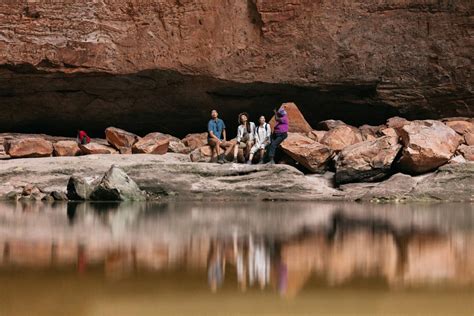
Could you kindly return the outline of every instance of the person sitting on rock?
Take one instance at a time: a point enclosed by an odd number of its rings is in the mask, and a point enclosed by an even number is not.
[[[208,124],[208,142],[212,149],[212,159],[217,155],[217,162],[221,164],[225,163],[224,156],[225,149],[230,146],[229,145],[226,140],[226,128],[223,120],[218,118],[218,112],[215,110],[211,110],[211,118]]]
[[[85,131],[81,130],[77,130],[77,143],[82,145],[89,144],[91,140],[90,139],[90,138]]]
[[[271,137],[271,143],[268,152],[269,164],[275,164],[274,158],[276,150],[281,143],[288,137],[289,123],[288,116],[284,106],[281,106],[278,111],[274,109],[275,117],[276,125],[275,125],[273,133]]]
[[[262,164],[264,159],[266,147],[270,144],[271,134],[271,129],[270,125],[266,122],[265,118],[262,114],[259,119],[259,126],[256,127],[254,139],[255,139],[255,143],[251,149],[249,159],[247,163],[251,164],[255,154],[259,151],[260,159],[260,164]]]
[[[244,160],[248,155],[249,153],[254,141],[255,129],[255,125],[253,122],[249,122],[249,115],[245,112],[239,114],[238,119],[239,124],[237,132],[237,139],[236,137],[237,142],[234,148],[234,153],[233,162],[237,161],[239,149],[243,149],[244,155]]]

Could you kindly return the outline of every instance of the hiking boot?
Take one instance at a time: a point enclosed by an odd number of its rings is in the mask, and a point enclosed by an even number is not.
[[[222,153],[218,158],[217,163],[222,164],[226,163],[225,162],[224,156]]]

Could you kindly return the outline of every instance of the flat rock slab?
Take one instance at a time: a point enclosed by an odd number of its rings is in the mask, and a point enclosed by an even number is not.
[[[64,193],[69,179],[73,174],[88,177],[102,175],[113,165],[120,167],[136,182],[140,189],[157,198],[193,200],[351,200],[381,198],[393,201],[393,196],[403,196],[403,200],[451,200],[474,201],[474,163],[445,165],[434,173],[416,177],[404,175],[405,179],[398,179],[397,189],[389,181],[396,182],[391,178],[381,183],[345,185],[338,189],[333,187],[331,178],[327,175],[312,175],[306,176],[294,168],[286,165],[260,165],[196,163],[190,163],[188,155],[169,153],[165,155],[99,155],[72,157],[55,157],[7,160],[0,163],[0,199],[5,198],[9,192],[22,192],[25,185],[33,185],[45,192],[59,191]],[[404,185],[405,181],[410,181],[410,186]],[[394,195],[392,187],[399,191]]]

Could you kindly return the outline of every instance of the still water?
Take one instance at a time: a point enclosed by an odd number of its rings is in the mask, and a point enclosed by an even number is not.
[[[253,315],[474,315],[474,204],[432,204],[384,205],[349,203],[287,203],[273,202],[251,203],[187,203],[84,204],[63,203],[0,203],[0,315]]]

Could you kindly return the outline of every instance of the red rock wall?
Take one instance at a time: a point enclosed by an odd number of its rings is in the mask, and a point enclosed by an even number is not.
[[[410,117],[428,116],[433,117],[458,115],[473,116],[474,106],[472,89],[473,29],[472,15],[474,4],[471,0],[353,0],[324,1],[320,0],[226,0],[72,1],[19,1],[11,0],[0,3],[0,63],[3,67],[0,78],[3,87],[0,96],[4,96],[14,90],[17,98],[19,94],[16,86],[9,82],[20,73],[51,72],[72,73],[97,72],[118,75],[136,74],[145,70],[171,70],[183,75],[196,75],[238,83],[260,82],[308,87],[320,92],[333,91],[339,87],[356,90],[343,98],[345,103],[389,106]],[[358,87],[370,87],[370,95],[358,92]],[[337,105],[339,100],[332,96],[326,103]],[[69,89],[66,83],[62,90]]]

